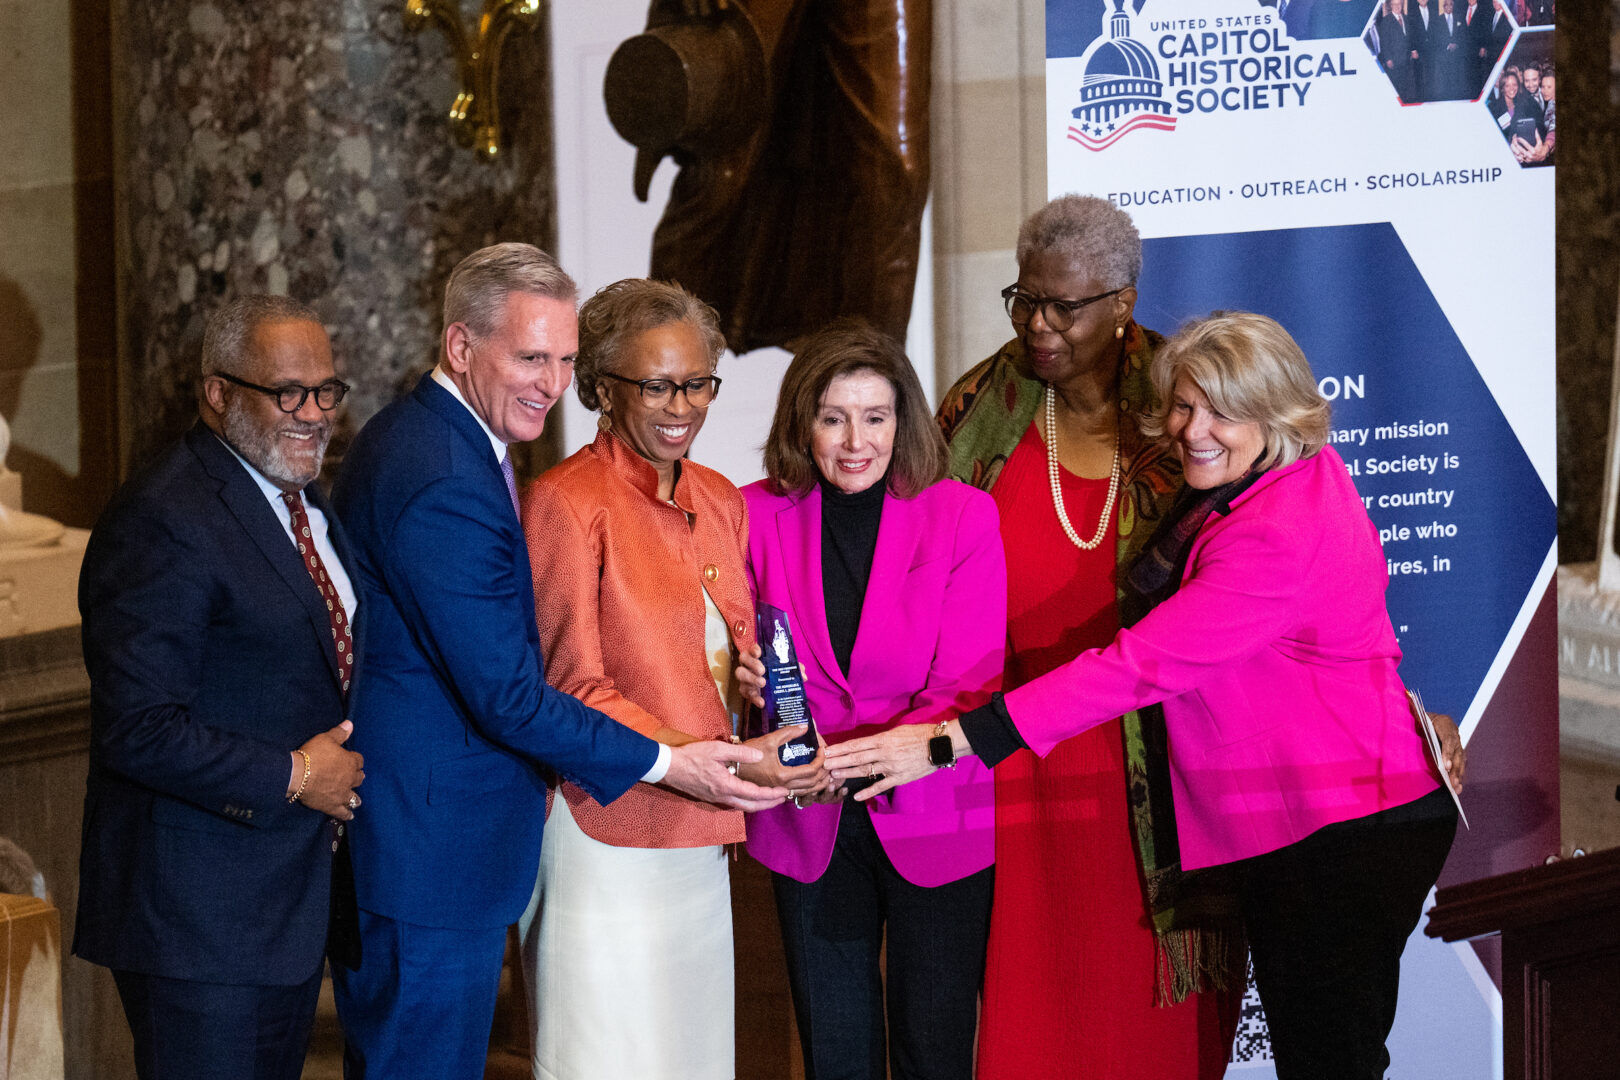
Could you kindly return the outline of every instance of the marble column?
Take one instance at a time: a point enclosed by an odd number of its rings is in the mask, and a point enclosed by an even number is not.
[[[940,394],[1013,335],[998,293],[1018,276],[1014,251],[1019,224],[1047,201],[1045,89],[1045,17],[1041,0],[935,0],[933,167],[934,189],[935,373]]]
[[[1620,7],[1606,4],[1566,4],[1560,9],[1555,45],[1557,99],[1565,128],[1556,164],[1558,465],[1559,561],[1582,562],[1595,559],[1600,517],[1617,316],[1617,288],[1620,284],[1620,84]],[[1503,266],[1512,261],[1509,242]]]
[[[192,422],[203,326],[222,300],[251,292],[286,293],[314,305],[331,333],[338,370],[354,386],[333,449],[333,461],[365,419],[412,385],[436,357],[442,284],[454,264],[474,249],[496,240],[522,240],[549,247],[555,234],[549,71],[543,32],[514,31],[502,55],[503,150],[494,164],[453,143],[445,114],[458,89],[449,45],[437,27],[410,33],[402,24],[403,0],[240,3],[223,0],[114,0],[114,116],[118,189],[117,255],[120,311],[120,418],[125,462],[137,468]],[[464,2],[469,23],[478,8]]]

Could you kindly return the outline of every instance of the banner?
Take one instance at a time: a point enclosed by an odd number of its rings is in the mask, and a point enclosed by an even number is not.
[[[1471,752],[1465,800],[1473,830],[1460,833],[1441,885],[1530,866],[1558,847],[1555,569],[1554,200],[1556,101],[1551,0],[1470,5],[1458,0],[1047,0],[1048,191],[1103,195],[1132,214],[1146,243],[1136,319],[1168,335],[1187,318],[1221,308],[1256,310],[1278,319],[1300,343],[1334,409],[1334,439],[1381,534],[1390,575],[1388,605],[1404,654],[1401,673],[1433,709],[1458,717]],[[1418,929],[1404,954],[1400,1009],[1390,1040],[1391,1077],[1500,1077],[1500,975],[1493,947],[1436,943]],[[1262,1016],[1251,988],[1229,1075],[1254,1080],[1274,1075]]]

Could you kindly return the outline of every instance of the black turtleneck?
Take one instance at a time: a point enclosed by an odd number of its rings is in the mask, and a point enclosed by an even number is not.
[[[832,647],[841,669],[847,677],[873,560],[886,489],[886,476],[868,488],[853,494],[845,493],[823,478],[818,477],[822,500],[822,568],[826,618]]]

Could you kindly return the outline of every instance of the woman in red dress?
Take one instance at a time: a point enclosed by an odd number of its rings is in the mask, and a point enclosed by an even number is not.
[[[980,1029],[979,1080],[1216,1078],[1223,1075],[1243,989],[1243,957],[1234,901],[1217,889],[1177,873],[1162,716],[1137,713],[1069,740],[1043,760],[1023,749],[996,769],[996,883]],[[1105,200],[1071,195],[1056,199],[1024,222],[1018,241],[1019,280],[1003,292],[1016,337],[949,390],[939,414],[952,450],[952,475],[989,491],[998,503],[1009,572],[1009,689],[1030,681],[1085,650],[1109,643],[1120,626],[1114,572],[1143,546],[1182,480],[1174,456],[1140,437],[1136,418],[1149,403],[1148,363],[1162,338],[1132,321],[1142,246],[1129,216]]]

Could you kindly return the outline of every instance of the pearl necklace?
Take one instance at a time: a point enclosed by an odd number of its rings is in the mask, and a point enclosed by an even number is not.
[[[1058,457],[1055,393],[1048,383],[1045,398],[1045,430],[1048,473],[1053,501],[1059,521],[1066,535],[1079,549],[1087,551],[1096,549],[1105,537],[1121,481],[1120,458],[1120,439],[1117,427],[1108,493],[1096,533],[1089,542],[1081,540],[1067,516],[1062,495]]]

